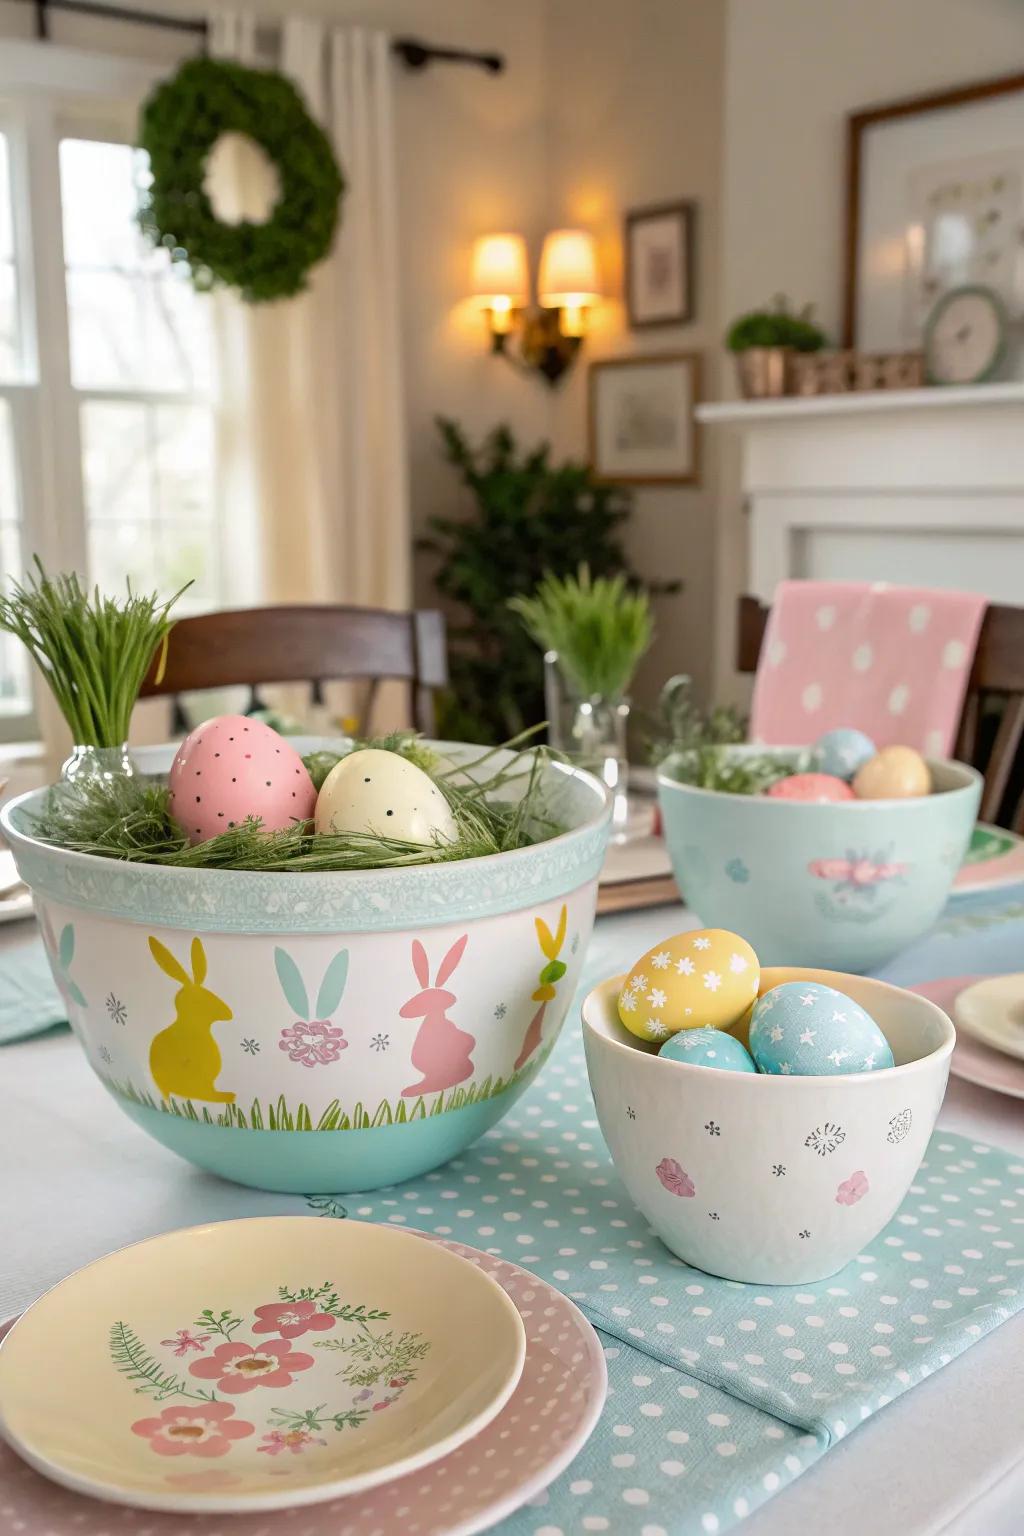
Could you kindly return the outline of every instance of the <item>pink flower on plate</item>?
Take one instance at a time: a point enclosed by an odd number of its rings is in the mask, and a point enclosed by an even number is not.
[[[328,1021],[297,1021],[293,1026],[282,1028],[279,1048],[289,1054],[290,1060],[311,1068],[319,1064],[328,1064],[338,1059],[340,1052],[348,1046],[342,1028],[332,1026]]]
[[[855,1204],[869,1192],[869,1184],[866,1175],[863,1171],[857,1170],[848,1179],[839,1184],[835,1199],[837,1203],[848,1206]]]
[[[160,1341],[164,1346],[172,1349],[174,1354],[179,1358],[187,1355],[190,1350],[201,1352],[212,1335],[208,1334],[197,1334],[186,1328],[177,1331],[173,1337]]]
[[[247,1421],[234,1419],[235,1408],[231,1404],[213,1402],[206,1404],[188,1404],[165,1408],[159,1416],[137,1420],[131,1427],[133,1433],[149,1440],[152,1451],[163,1456],[191,1455],[209,1458],[226,1455],[233,1441],[250,1436],[255,1432],[255,1426]]]
[[[395,1395],[384,1399],[374,1404],[373,1405],[372,1411],[376,1412],[385,1409],[397,1400],[397,1393]]]
[[[666,1157],[657,1165],[656,1174],[665,1189],[676,1196],[683,1198],[692,1198],[695,1194],[695,1185],[676,1159]]]
[[[284,1340],[274,1340],[260,1346],[227,1342],[218,1346],[210,1356],[192,1363],[189,1373],[199,1378],[216,1381],[218,1390],[232,1394],[246,1393],[258,1386],[281,1388],[291,1384],[296,1373],[311,1368],[314,1363],[313,1357],[304,1353],[292,1351],[290,1343]]]
[[[333,1328],[336,1320],[333,1315],[319,1310],[315,1302],[308,1300],[261,1305],[254,1310],[260,1321],[253,1326],[252,1333],[257,1334],[278,1333],[284,1339],[295,1338],[309,1331],[324,1331]]]
[[[263,1436],[263,1443],[258,1448],[259,1452],[275,1456],[287,1450],[293,1455],[302,1453],[305,1448],[310,1445],[326,1446],[327,1441],[314,1436],[305,1430],[299,1429],[288,1430],[276,1429]]]

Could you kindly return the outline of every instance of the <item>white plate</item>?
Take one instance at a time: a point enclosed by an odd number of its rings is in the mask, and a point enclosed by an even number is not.
[[[450,1251],[393,1228],[310,1217],[274,1217],[225,1222],[170,1233],[126,1248],[89,1265],[49,1291],[18,1320],[0,1347],[0,1433],[35,1470],[80,1493],[153,1510],[235,1512],[275,1510],[363,1492],[447,1456],[489,1424],[516,1389],[526,1353],[522,1317],[504,1290],[480,1269]]]
[[[954,1017],[957,1027],[985,1045],[1018,1059],[1024,1060],[1024,972],[1008,975],[988,977],[960,993],[954,1004]]]

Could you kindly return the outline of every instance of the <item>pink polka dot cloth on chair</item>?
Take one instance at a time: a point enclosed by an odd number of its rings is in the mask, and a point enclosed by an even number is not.
[[[867,583],[784,581],[777,587],[758,664],[750,726],[750,740],[768,745],[807,745],[832,728],[853,727],[864,731],[877,745],[906,744],[933,758],[952,754],[986,600],[979,594]]]

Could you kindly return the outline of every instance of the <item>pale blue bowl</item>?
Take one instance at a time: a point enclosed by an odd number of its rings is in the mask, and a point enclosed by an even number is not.
[[[945,903],[975,826],[983,779],[973,768],[951,762],[930,761],[936,793],[917,799],[809,803],[714,792],[674,781],[669,760],[658,773],[659,798],[666,840],[677,882],[686,902],[706,926],[734,930],[750,941],[763,965],[815,966],[858,973],[873,969],[909,945],[935,922]],[[730,752],[763,756],[769,748],[735,747]],[[798,758],[797,752],[774,749],[789,762]]]

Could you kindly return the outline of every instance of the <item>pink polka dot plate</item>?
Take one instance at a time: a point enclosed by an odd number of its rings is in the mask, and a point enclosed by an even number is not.
[[[404,1234],[469,1261],[501,1287],[522,1317],[526,1335],[526,1356],[518,1386],[500,1413],[481,1432],[432,1465],[369,1490],[307,1508],[297,1520],[294,1510],[224,1519],[215,1514],[154,1513],[146,1517],[147,1536],[362,1536],[466,1536],[487,1529],[544,1489],[569,1464],[588,1439],[602,1410],[607,1390],[606,1365],[598,1337],[577,1307],[552,1287],[518,1267],[464,1245],[423,1234]],[[57,1531],[83,1536],[134,1536],[139,1518],[134,1512],[89,1500],[38,1475],[0,1442],[0,1536],[38,1536]]]
[[[170,1232],[124,1248],[85,1266],[46,1293],[13,1325],[0,1347],[0,1434],[33,1468],[77,1493],[153,1511],[243,1513],[291,1508],[358,1494],[431,1465],[477,1435],[505,1406],[520,1380],[527,1346],[524,1322],[510,1295],[486,1272],[452,1251],[390,1227],[300,1215],[227,1221]]]

